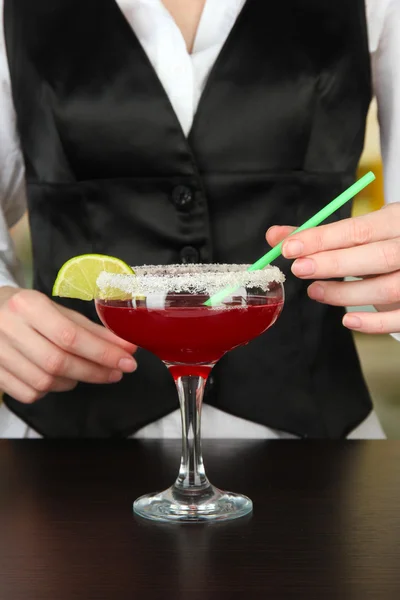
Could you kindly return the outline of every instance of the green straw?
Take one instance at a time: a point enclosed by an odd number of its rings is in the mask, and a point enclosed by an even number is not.
[[[293,235],[304,230],[312,228],[319,225],[340,208],[375,180],[375,175],[371,172],[369,172],[336,198],[289,235]],[[282,251],[282,246],[286,238],[248,268],[248,272],[259,270],[264,268],[281,255]],[[213,306],[222,302],[227,296],[232,294],[237,288],[230,287],[220,291],[203,303],[207,306]]]

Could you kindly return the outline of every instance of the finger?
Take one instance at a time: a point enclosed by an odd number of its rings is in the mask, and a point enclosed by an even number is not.
[[[295,258],[301,256],[305,256],[319,252],[368,244],[384,240],[389,240],[400,236],[400,203],[394,203],[380,210],[359,217],[342,220],[337,222],[309,229],[295,235],[289,240],[283,244],[283,256],[287,258]]]
[[[29,361],[53,377],[62,378],[89,383],[95,383],[99,384],[112,383],[119,381],[122,377],[121,369],[112,369],[98,365],[85,359],[72,355],[56,346],[27,325],[17,320],[4,331],[12,347],[25,357]]]
[[[18,379],[34,390],[42,393],[46,393],[50,391],[69,391],[75,387],[77,382],[72,381],[68,379],[59,377],[53,377],[27,359],[10,345],[6,337],[0,334],[0,362],[1,366]]]
[[[78,312],[68,309],[60,305],[56,305],[60,312],[79,325],[83,327],[92,333],[111,343],[118,345],[132,355],[137,350],[137,346],[116,336],[115,334],[103,326],[95,323]]]
[[[2,367],[0,367],[0,389],[15,399],[25,404],[30,404],[38,400],[46,394],[44,394],[39,392],[23,382]]]
[[[54,304],[45,297],[36,298],[34,303],[29,301],[28,294],[17,294],[9,300],[9,309],[19,314],[25,322],[55,345],[68,353],[110,369],[120,369],[126,372],[133,372],[137,364],[129,353],[83,328],[72,321],[60,312]],[[85,363],[75,361],[75,365],[83,367]],[[67,364],[72,364],[70,357]],[[80,377],[70,376],[78,379]],[[42,318],[45,313],[46,318]],[[82,372],[81,367],[78,372]]]
[[[343,325],[352,330],[372,334],[383,334],[400,333],[400,310],[387,311],[389,312],[375,313],[364,312],[350,313],[346,314],[343,320]]]
[[[287,226],[272,226],[266,233],[266,239],[268,243],[271,247],[274,247],[296,230],[295,227]]]
[[[397,304],[400,300],[400,278],[398,273],[394,273],[364,280],[348,282],[320,281],[314,282],[308,289],[308,294],[310,298],[319,302],[336,306],[390,305],[391,304]]]
[[[54,383],[50,389],[49,391],[60,393],[63,392],[68,392],[73,390],[77,387],[78,383],[78,381],[61,377],[57,377],[55,378],[54,379]]]
[[[376,275],[393,272],[400,269],[400,238],[397,239],[374,243],[364,246],[318,253],[305,258],[296,259],[292,266],[292,270],[293,274],[300,278],[324,279],[351,276],[357,276]]]

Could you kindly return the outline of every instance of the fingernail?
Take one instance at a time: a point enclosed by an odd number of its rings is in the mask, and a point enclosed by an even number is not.
[[[346,315],[343,320],[343,325],[350,329],[357,329],[361,328],[362,324],[362,322],[360,318],[352,315]]]
[[[123,373],[121,373],[121,371],[114,370],[110,373],[109,378],[109,382],[112,383],[116,383],[122,379],[123,375]]]
[[[119,361],[118,366],[123,372],[132,372],[136,370],[137,364],[136,366],[136,361],[132,358],[124,358]]]
[[[302,254],[304,249],[304,243],[298,240],[289,240],[283,244],[283,256],[287,258],[294,258],[301,255]]]
[[[292,266],[292,272],[297,276],[311,276],[315,271],[315,262],[311,259],[299,259],[294,262]]]
[[[325,291],[323,287],[321,285],[317,284],[312,284],[308,289],[308,294],[311,299],[318,301],[323,301],[325,296]]]

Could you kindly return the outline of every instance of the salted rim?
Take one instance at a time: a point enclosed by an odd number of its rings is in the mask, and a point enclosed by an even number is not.
[[[188,265],[148,265],[132,267],[135,274],[115,274],[102,271],[97,280],[97,286],[102,294],[107,295],[107,290],[119,290],[124,293],[134,295],[162,294],[187,292],[192,293],[203,293],[212,295],[226,287],[245,287],[258,288],[266,292],[272,283],[282,284],[285,280],[285,276],[277,266],[269,266],[262,270],[247,272],[249,265],[239,264],[190,264]]]

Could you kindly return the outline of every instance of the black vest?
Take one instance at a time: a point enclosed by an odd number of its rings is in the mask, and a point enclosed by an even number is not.
[[[253,262],[266,251],[265,232],[271,224],[300,224],[353,182],[363,146],[365,123],[371,95],[370,70],[364,0],[313,0],[247,1],[210,75],[188,140],[184,135],[160,81],[115,0],[5,0],[5,32],[14,99],[25,162],[34,259],[34,287],[49,295],[58,269],[71,256],[91,252],[116,255],[131,264],[166,264],[180,262]],[[343,310],[312,302],[306,295],[307,284],[291,275],[289,262],[282,259],[276,263],[287,274],[285,310],[274,328],[246,347],[231,352],[220,361],[207,388],[206,402],[238,416],[306,437],[343,437],[369,414],[371,404],[350,333],[341,326]],[[159,359],[139,350],[137,373],[112,386],[81,385],[69,394],[50,394],[30,407],[6,397],[8,407],[43,435],[51,437],[126,436],[178,407],[173,380]],[[62,301],[95,320],[94,304]],[[350,210],[347,206],[335,218],[347,217]]]

